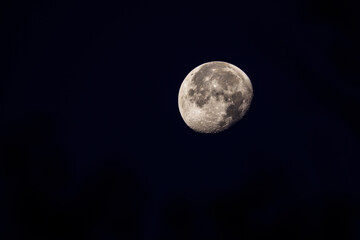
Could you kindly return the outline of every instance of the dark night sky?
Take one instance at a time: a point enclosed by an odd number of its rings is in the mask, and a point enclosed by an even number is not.
[[[222,240],[245,239],[317,239],[360,239],[360,123],[360,88],[358,71],[360,51],[358,29],[359,15],[354,3],[348,0],[258,1],[217,2],[167,3],[132,1],[14,1],[2,1],[0,8],[1,40],[0,107],[0,239],[103,239],[172,239]],[[229,62],[241,68],[251,79],[254,90],[254,98],[248,114],[237,124],[226,131],[215,135],[198,134],[187,127],[180,116],[177,103],[178,91],[185,76],[194,68],[202,63],[215,60]]]

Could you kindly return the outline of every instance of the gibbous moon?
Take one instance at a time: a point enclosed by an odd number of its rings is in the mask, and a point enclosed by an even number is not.
[[[191,71],[184,80],[181,85],[178,96],[178,104],[181,116],[187,125],[196,132],[205,133],[217,133],[227,129],[243,118],[251,103],[253,96],[253,90],[251,82],[247,75],[240,69],[234,65],[226,62],[214,61],[202,64]]]

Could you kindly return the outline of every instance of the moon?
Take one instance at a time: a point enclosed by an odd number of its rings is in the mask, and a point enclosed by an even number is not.
[[[234,125],[245,115],[249,108],[253,97],[253,89],[252,84],[249,78],[241,69],[230,63],[219,61],[212,61],[200,65],[192,70],[185,78],[180,87],[178,97],[178,105],[180,113],[187,126],[197,132],[204,133],[218,133],[223,131]]]

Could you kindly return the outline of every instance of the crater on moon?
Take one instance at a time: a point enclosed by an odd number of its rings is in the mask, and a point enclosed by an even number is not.
[[[192,70],[185,78],[180,88],[178,99],[180,113],[185,122],[189,127],[198,132],[209,133],[214,133],[223,131],[241,119],[249,108],[253,95],[252,85],[250,80],[244,72],[232,64],[224,62],[217,61],[215,62],[209,62],[201,65]]]

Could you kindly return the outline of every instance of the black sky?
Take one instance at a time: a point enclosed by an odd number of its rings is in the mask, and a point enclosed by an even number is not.
[[[360,192],[359,188],[360,152],[360,104],[358,68],[359,62],[359,16],[353,1],[260,1],[169,3],[135,1],[3,1],[0,6],[1,46],[0,99],[0,239],[160,239],[360,239]],[[187,127],[180,116],[177,104],[178,90],[185,76],[194,68],[202,63],[215,60],[229,62],[241,68],[253,82],[254,96],[249,112],[240,122],[226,131],[215,135],[198,134]]]

